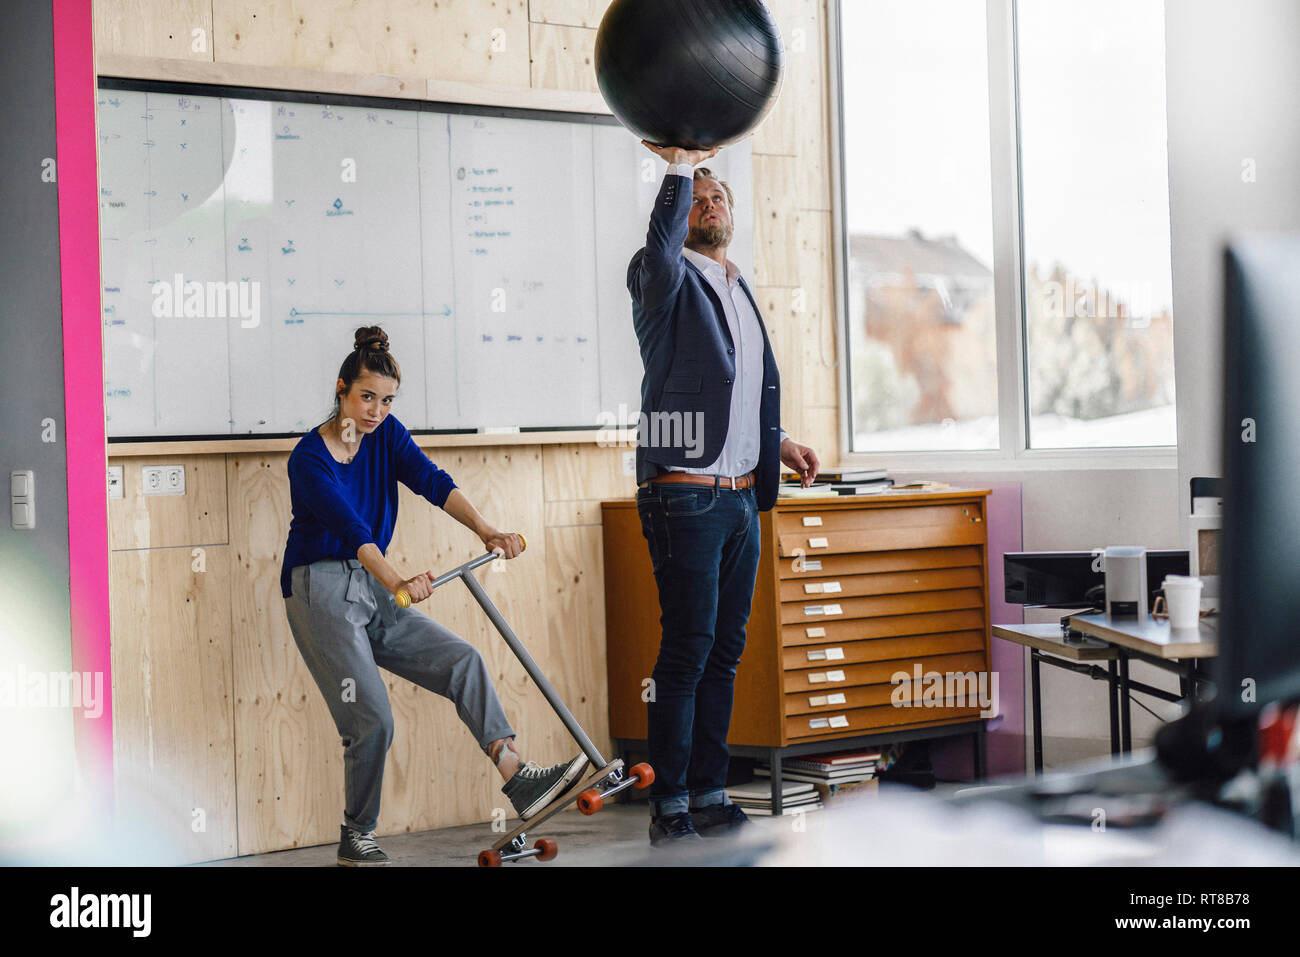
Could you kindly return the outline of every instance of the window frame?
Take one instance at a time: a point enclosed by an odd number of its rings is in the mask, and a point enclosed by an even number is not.
[[[834,292],[841,414],[839,418],[840,462],[847,465],[870,464],[897,470],[960,471],[1027,471],[1065,469],[1177,469],[1178,446],[1112,447],[1065,449],[1034,449],[1029,447],[1028,366],[1023,283],[1024,253],[1023,249],[1018,60],[1016,45],[1016,0],[986,0],[991,188],[999,448],[986,450],[851,452],[854,432],[850,374],[848,288],[848,244],[845,175],[841,5],[845,0],[829,0],[827,7],[831,167]]]

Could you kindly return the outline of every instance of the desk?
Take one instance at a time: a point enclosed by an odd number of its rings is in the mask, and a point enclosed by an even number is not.
[[[1195,682],[1208,680],[1196,660],[1217,656],[1217,617],[1201,621],[1197,629],[1172,630],[1167,620],[1111,618],[1101,612],[1070,616],[1069,626],[1087,636],[1083,642],[1066,641],[1058,624],[993,625],[993,636],[1031,648],[1031,695],[1035,773],[1043,773],[1039,665],[1043,663],[1108,682],[1111,756],[1132,753],[1131,692],[1135,691],[1176,703],[1192,694]],[[1177,695],[1129,678],[1129,661],[1136,658],[1179,676],[1180,689]],[[1093,661],[1108,661],[1107,672],[1103,674]]]
[[[1201,620],[1197,629],[1172,630],[1167,620],[1156,620],[1147,615],[1140,618],[1111,617],[1102,612],[1070,616],[1069,625],[1085,635],[1099,639],[1115,647],[1118,653],[1120,696],[1122,704],[1122,750],[1126,753],[1132,751],[1131,730],[1130,690],[1134,689],[1170,701],[1180,701],[1194,693],[1196,682],[1209,680],[1196,663],[1201,659],[1217,656],[1217,618]],[[1178,696],[1129,680],[1129,661],[1135,658],[1179,676],[1180,690]]]
[[[1088,638],[1081,641],[1065,641],[1060,624],[993,625],[992,636],[1030,648],[1031,663],[1031,696],[1034,764],[1035,774],[1041,774],[1043,769],[1040,675],[1040,664],[1044,663],[1107,682],[1108,686],[1111,750],[1113,756],[1120,754],[1120,735],[1118,729],[1118,675],[1116,669],[1119,652],[1104,641]],[[1107,661],[1107,672],[1103,673],[1097,665],[1090,662]]]
[[[1103,612],[1070,616],[1070,626],[1083,633],[1111,644],[1161,660],[1206,658],[1217,656],[1217,618],[1203,619],[1197,628],[1175,630],[1170,627],[1168,620],[1154,620],[1149,615],[1141,620],[1118,617],[1108,618]]]

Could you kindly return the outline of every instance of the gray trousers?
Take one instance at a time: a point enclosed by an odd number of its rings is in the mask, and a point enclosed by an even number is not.
[[[378,666],[451,700],[484,752],[492,741],[513,736],[482,656],[475,647],[417,609],[398,607],[392,595],[356,560],[321,560],[291,569],[291,596],[285,600],[292,635],[329,709],[344,745],[345,795],[344,824],[365,834],[377,826],[385,757],[393,736],[393,716]]]

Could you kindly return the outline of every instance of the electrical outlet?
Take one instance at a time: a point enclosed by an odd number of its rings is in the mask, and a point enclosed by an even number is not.
[[[124,496],[123,477],[123,466],[110,466],[107,473],[108,485],[108,498],[113,499],[122,499]]]
[[[144,466],[142,470],[142,476],[143,494],[148,495],[175,495],[185,493],[184,466]]]
[[[626,476],[635,476],[636,472],[636,455],[635,451],[623,452],[622,463],[623,474]]]

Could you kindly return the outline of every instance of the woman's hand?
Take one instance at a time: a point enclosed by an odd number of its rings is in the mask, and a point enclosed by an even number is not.
[[[513,559],[523,552],[524,548],[523,536],[517,533],[505,533],[492,529],[481,536],[487,550],[496,552],[507,559]]]
[[[399,586],[399,590],[405,590],[412,604],[418,603],[428,598],[432,592],[431,584],[433,577],[431,572],[425,572],[405,581]]]

